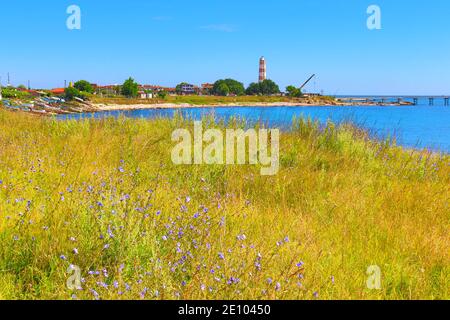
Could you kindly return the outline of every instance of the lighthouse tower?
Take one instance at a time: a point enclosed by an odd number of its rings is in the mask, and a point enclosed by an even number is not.
[[[262,57],[260,58],[259,69],[259,82],[266,80],[266,62],[264,57]]]

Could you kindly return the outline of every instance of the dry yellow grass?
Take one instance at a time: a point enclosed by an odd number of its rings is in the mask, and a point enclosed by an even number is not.
[[[314,123],[299,121],[292,131],[281,135],[281,170],[273,177],[260,177],[258,168],[251,166],[174,166],[170,159],[172,130],[191,125],[180,119],[169,120],[117,119],[73,121],[59,121],[0,110],[0,298],[9,299],[277,299],[449,299],[450,267],[450,156],[404,150],[386,143],[370,141],[362,131],[348,127],[320,129]],[[382,274],[381,290],[368,290],[366,269],[372,265],[380,266]],[[67,272],[71,264],[81,268],[83,290],[68,290],[66,283],[71,274]]]

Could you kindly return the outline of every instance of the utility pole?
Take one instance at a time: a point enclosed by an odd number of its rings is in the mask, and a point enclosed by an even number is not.
[[[68,87],[67,86],[67,80],[64,80],[64,88]]]
[[[2,99],[2,84],[1,79],[2,81],[1,75],[0,78],[0,102]]]
[[[8,71],[7,76],[8,83],[7,81],[7,87],[10,87],[11,86],[10,79],[10,75]]]
[[[30,80],[28,80],[28,90],[31,90],[30,84]]]

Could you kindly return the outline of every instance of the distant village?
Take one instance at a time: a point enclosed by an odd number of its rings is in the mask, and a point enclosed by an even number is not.
[[[95,104],[101,103],[109,99],[129,99],[152,100],[146,103],[160,103],[166,101],[167,96],[208,96],[231,97],[246,96],[279,97],[286,96],[293,98],[315,96],[320,94],[303,94],[302,90],[311,80],[316,75],[313,75],[299,87],[292,85],[287,87],[285,92],[281,91],[279,87],[274,81],[267,78],[266,58],[260,57],[259,64],[258,81],[252,83],[245,87],[243,83],[233,79],[221,79],[211,83],[202,83],[200,86],[185,82],[180,83],[175,87],[168,87],[146,84],[139,84],[131,77],[120,84],[101,85],[84,80],[79,80],[74,83],[65,81],[64,87],[49,89],[32,89],[29,81],[27,88],[24,84],[16,87],[11,85],[9,73],[7,84],[3,89],[0,82],[0,101],[5,108],[43,114],[59,114],[79,112],[96,112]]]
[[[155,85],[144,85],[138,84],[138,94],[137,98],[144,99],[152,99],[158,97],[158,94],[163,93],[170,95],[211,95],[214,84],[206,83],[199,86],[194,85],[186,83],[181,83],[179,88],[171,87],[166,87]],[[117,96],[121,95],[121,89],[122,85],[98,85],[92,83],[93,94],[106,97]],[[66,88],[56,88],[49,91],[55,95],[61,95],[65,93]],[[69,86],[73,86],[70,83]]]

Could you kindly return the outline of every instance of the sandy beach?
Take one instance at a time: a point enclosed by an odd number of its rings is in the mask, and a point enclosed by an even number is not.
[[[173,103],[151,104],[131,104],[127,105],[121,104],[92,104],[92,107],[101,111],[128,110],[155,109],[173,109],[196,108],[208,108],[231,107],[273,107],[278,106],[282,107],[291,106],[344,106],[345,104],[338,103],[332,104],[311,104],[305,103],[283,102],[261,103],[253,102],[248,103],[240,103],[218,104],[209,104],[203,105],[201,104],[197,105],[185,103],[177,104]]]

